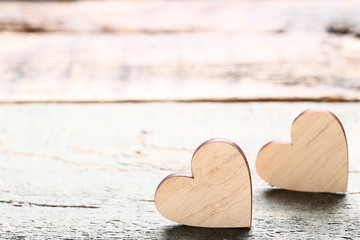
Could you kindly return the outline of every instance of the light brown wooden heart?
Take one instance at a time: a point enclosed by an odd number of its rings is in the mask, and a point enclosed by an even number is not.
[[[191,166],[193,175],[185,175],[173,174],[166,177],[159,185],[155,194],[155,204],[159,212],[168,219],[178,223],[191,226],[221,228],[251,227],[252,199],[252,192],[250,172],[246,158],[243,152],[235,143],[222,139],[212,139],[202,144],[195,152],[192,159]]]
[[[327,111],[313,110],[307,110],[299,115],[292,124],[291,133],[292,142],[288,143],[279,141],[273,141],[263,146],[258,154],[256,162],[256,169],[259,176],[272,185],[282,188],[290,190],[310,192],[346,192],[348,179],[348,150],[345,132],[341,123],[335,115]]]

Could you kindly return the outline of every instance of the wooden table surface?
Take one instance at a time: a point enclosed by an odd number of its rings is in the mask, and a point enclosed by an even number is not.
[[[360,233],[360,102],[360,0],[335,1],[321,0],[292,1],[286,0],[244,1],[166,1],[162,0],[110,1],[0,1],[0,239],[292,239],[360,239]],[[244,150],[250,165],[253,181],[253,220],[251,229],[206,229],[181,226],[165,219],[156,210],[153,200],[156,187],[161,180],[170,173],[189,170],[192,152],[204,141],[216,137],[224,137],[236,142]],[[347,134],[349,147],[349,185],[347,194],[323,194],[292,192],[274,188],[260,179],[254,167],[256,156],[262,145],[273,139],[290,140],[290,126],[295,117],[307,108],[320,108],[332,111],[342,120]]]
[[[282,100],[324,100],[347,101],[360,100],[360,36],[360,2],[355,0],[337,1],[320,0],[292,1],[287,0],[247,1],[170,1],[156,0],[152,1],[42,1],[26,2],[20,1],[0,2],[0,42],[6,44],[0,44],[0,102],[89,102],[164,101],[193,101],[204,100],[215,101]],[[346,33],[341,35],[328,32],[329,26]]]
[[[356,239],[360,237],[360,155],[358,149],[360,142],[360,103],[269,103],[143,103],[99,104],[0,104],[0,239],[197,239],[206,239],[210,237],[225,239],[295,239],[303,238],[312,239]],[[253,220],[251,229],[206,229],[181,226],[162,217],[156,210],[153,200],[156,187],[163,177],[174,172],[189,170],[192,153],[196,147],[204,141],[215,137],[224,137],[235,141],[244,151],[248,159],[253,179]],[[254,166],[256,155],[262,145],[273,139],[290,140],[290,127],[293,120],[299,113],[308,108],[319,108],[331,110],[341,119],[347,134],[349,146],[349,180],[348,191],[345,195],[291,192],[275,188],[262,181],[256,173]]]

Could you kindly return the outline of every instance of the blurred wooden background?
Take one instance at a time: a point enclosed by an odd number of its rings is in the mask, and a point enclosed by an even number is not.
[[[203,100],[220,101],[274,100],[317,100],[360,101],[360,2],[351,0],[333,1],[288,1],[284,0],[250,1],[155,1],[18,1],[0,2],[0,102],[47,102],[150,101],[156,100],[193,101]]]

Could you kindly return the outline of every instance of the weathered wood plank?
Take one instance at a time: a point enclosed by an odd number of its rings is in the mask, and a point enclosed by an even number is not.
[[[178,103],[118,104],[52,104],[0,105],[0,239],[22,238],[31,239],[62,238],[83,239],[195,239],[210,237],[228,238],[267,239],[311,238],[354,239],[360,236],[360,154],[356,147],[360,144],[360,120],[359,103],[304,103],[198,103],[194,104]],[[235,141],[244,150],[252,170],[253,186],[253,227],[248,230],[224,229],[226,230],[192,228],[180,226],[170,222],[157,213],[153,201],[154,193],[158,183],[168,174],[189,168],[192,152],[203,141],[215,137],[224,137]],[[349,182],[348,193],[344,195],[300,193],[279,190],[268,185],[257,176],[254,165],[256,155],[261,146],[272,139],[289,139],[291,122],[298,114],[309,107],[324,108],[334,112],[342,121],[347,134],[349,146]]]
[[[265,100],[269,99],[298,100],[319,100],[323,99],[346,100],[360,100],[359,86],[360,40],[348,38],[331,39],[332,43],[324,44],[319,36],[299,34],[293,33],[286,37],[272,36],[261,38],[257,36],[218,36],[203,34],[180,37],[167,35],[155,37],[148,35],[139,36],[95,35],[70,36],[64,35],[25,35],[2,34],[0,40],[9,43],[0,48],[0,73],[1,79],[0,102],[23,101],[105,101],[194,100]],[[285,45],[289,41],[293,41],[299,38],[307,38],[298,45]],[[332,48],[331,44],[340,44],[340,48]]]
[[[296,2],[271,0],[258,2],[248,1],[148,1],[104,1],[34,2],[0,2],[0,27],[3,31],[0,37],[0,69],[0,102],[66,102],[167,101],[196,101],[201,100],[224,101],[268,100],[334,100],[343,101],[360,100],[360,39],[350,34],[342,36],[327,33],[329,24],[338,19],[351,22],[358,27],[359,4],[352,1],[333,2],[323,1],[306,1]]]
[[[104,32],[121,33],[170,34],[174,33],[211,32],[219,32],[228,33],[241,32],[245,34],[263,32],[280,34],[290,31],[311,31],[322,32],[326,30],[328,25],[336,20],[342,20],[342,25],[337,22],[330,30],[330,32],[340,33],[339,29],[351,24],[355,29],[360,23],[358,17],[359,6],[357,1],[330,2],[326,0],[293,2],[288,0],[275,0],[256,2],[245,0],[240,1],[228,0],[219,2],[209,1],[186,1],[182,0],[172,1],[157,0],[149,1],[140,0],[135,2],[130,0],[120,1],[113,0],[103,1],[99,0],[91,1],[28,1],[0,1],[0,31],[29,32],[66,32],[99,33]],[[346,31],[341,31],[345,33],[350,32],[349,26]]]

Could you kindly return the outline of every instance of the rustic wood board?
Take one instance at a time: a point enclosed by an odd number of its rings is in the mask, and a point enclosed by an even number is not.
[[[210,103],[78,104],[10,104],[0,105],[0,239],[7,239],[203,239],[211,237],[225,238],[270,239],[308,238],[355,239],[360,237],[360,155],[358,148],[360,141],[360,103],[270,103]],[[252,172],[253,190],[253,220],[251,229],[207,229],[184,227],[168,221],[157,212],[153,200],[156,187],[161,180],[170,173],[189,169],[193,151],[201,142],[214,137],[224,137],[233,140],[244,150]],[[273,139],[289,139],[291,123],[296,116],[306,108],[324,108],[335,113],[342,122],[347,134],[349,146],[349,180],[348,193],[344,195],[290,192],[271,187],[259,178],[255,170],[255,156],[263,144]]]
[[[354,33],[341,36],[328,33],[327,28],[334,21],[347,21],[360,29],[358,1],[270,1],[82,1],[48,2],[44,1],[28,2],[0,2],[0,70],[0,102],[87,102],[148,101],[228,101],[269,100],[360,101],[360,40]]]

